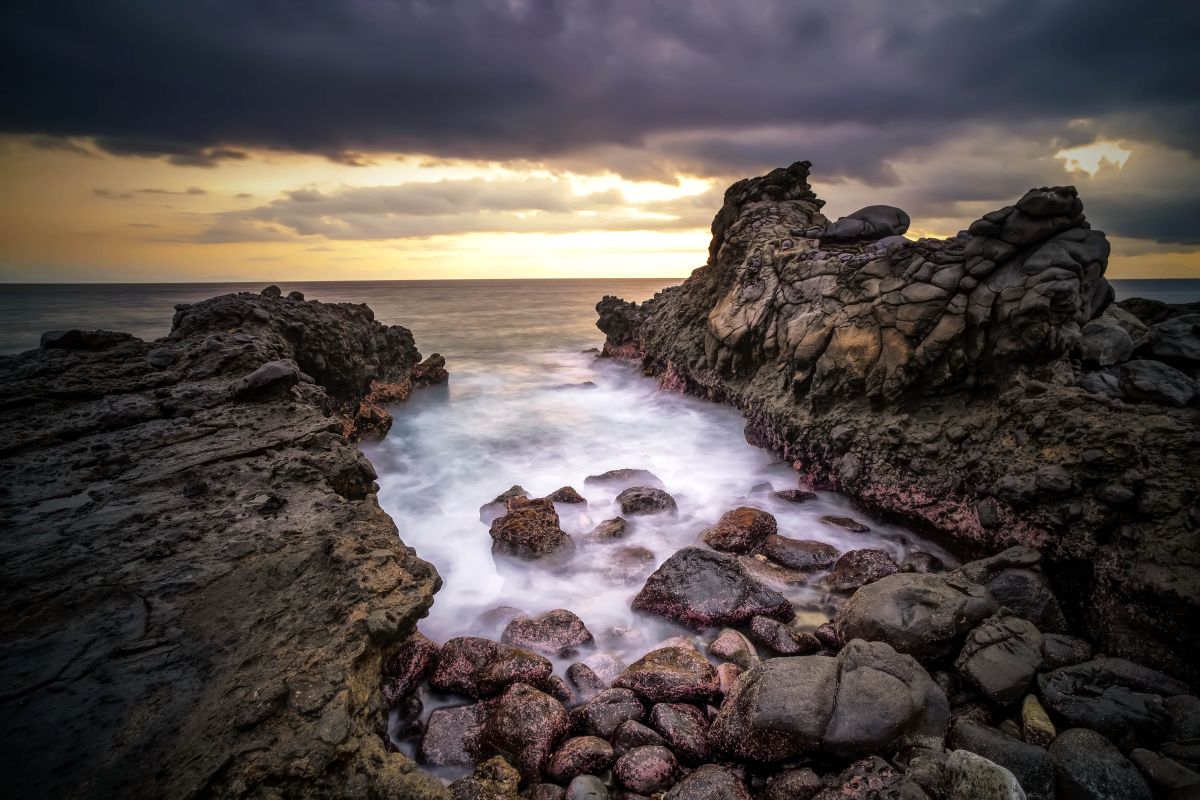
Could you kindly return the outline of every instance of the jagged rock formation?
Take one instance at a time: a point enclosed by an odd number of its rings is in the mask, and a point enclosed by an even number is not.
[[[376,503],[373,467],[346,437],[363,398],[383,384],[411,387],[420,358],[408,329],[378,324],[365,306],[319,304],[274,293],[228,295],[178,309],[170,336],[150,344],[122,333],[69,331],[47,334],[40,349],[0,359],[0,424],[6,432],[0,451],[0,693],[0,751],[9,792],[28,797],[443,796],[443,788],[386,745],[379,666],[389,650],[411,633],[440,583],[436,572],[400,542],[395,525]]]
[[[1143,322],[1115,304],[1104,274],[1109,250],[1103,233],[1090,229],[1074,187],[1033,188],[1014,204],[986,215],[953,239],[908,241],[893,236],[908,225],[900,210],[877,206],[830,224],[808,184],[807,161],[732,185],[713,222],[708,264],[640,306],[607,296],[597,306],[609,356],[638,359],[665,387],[736,405],[748,415],[747,438],[785,454],[810,484],[843,490],[877,511],[950,535],[970,554],[987,554],[1018,543],[1045,551],[1049,573],[1075,620],[1108,651],[1149,658],[1195,681],[1200,645],[1191,621],[1200,609],[1200,477],[1194,467],[1200,439],[1200,416],[1194,404],[1200,361],[1193,354],[1200,318],[1169,309],[1157,322]]]

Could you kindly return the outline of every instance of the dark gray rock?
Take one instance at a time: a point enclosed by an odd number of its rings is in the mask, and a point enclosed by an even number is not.
[[[1054,766],[1060,800],[1107,800],[1112,797],[1126,800],[1150,800],[1153,796],[1149,786],[1136,767],[1104,736],[1092,730],[1076,728],[1062,732],[1048,750]]]
[[[1014,616],[999,616],[988,619],[970,632],[955,663],[958,672],[982,691],[984,695],[997,704],[1011,705],[1021,701],[1042,666],[1043,658],[1041,653],[1042,635],[1031,622]]]
[[[710,730],[712,745],[718,753],[761,763],[776,763],[810,752],[850,755],[907,746],[940,747],[949,719],[949,706],[945,696],[913,658],[899,654],[884,643],[856,640],[846,645],[836,658],[820,655],[770,659],[741,676],[725,700]]]
[[[518,682],[534,686],[543,684],[551,675],[552,666],[546,658],[523,649],[476,637],[457,637],[446,642],[441,649],[437,666],[430,678],[430,685],[440,692],[460,694],[476,699],[492,697],[502,692],[512,684]]]
[[[649,746],[666,746],[665,740],[657,733],[637,720],[629,719],[621,723],[613,733],[611,739],[615,752],[618,756],[638,747]]]
[[[750,631],[753,638],[779,655],[786,656],[808,655],[821,649],[821,642],[812,634],[798,630],[776,620],[756,615],[750,622]]]
[[[819,776],[810,768],[787,769],[772,775],[768,780],[763,793],[764,800],[809,800],[821,790],[823,784]]]
[[[941,559],[930,553],[922,551],[913,551],[900,563],[901,572],[927,574],[945,571],[945,564]]]
[[[1152,327],[1149,332],[1145,346],[1146,351],[1155,359],[1185,366],[1189,366],[1200,363],[1200,314],[1189,314],[1169,319]]]
[[[485,732],[489,717],[489,707],[482,702],[469,705],[444,707],[433,710],[426,724],[420,748],[421,761],[434,766],[473,766],[479,762],[486,751]]]
[[[1055,779],[1053,766],[1048,753],[1044,748],[1021,741],[985,724],[961,718],[954,721],[949,736],[949,747],[975,753],[1003,767],[1015,775],[1030,800],[1055,800]]]
[[[618,492],[624,489],[641,486],[664,488],[661,480],[648,470],[623,468],[606,471],[602,474],[585,477],[584,486],[592,486]]]
[[[678,510],[674,498],[663,489],[645,486],[636,486],[625,489],[618,494],[616,500],[620,506],[623,514],[630,515],[639,515],[665,513],[674,513]]]
[[[704,761],[708,754],[708,742],[707,737],[709,724],[707,719],[698,707],[683,703],[658,703],[651,709],[649,721],[652,728],[662,736],[667,745],[676,755],[682,763],[694,766]]]
[[[599,777],[592,775],[580,775],[572,780],[566,790],[565,800],[608,800],[609,794],[607,787]]]
[[[1052,669],[1079,664],[1091,660],[1093,656],[1093,649],[1089,643],[1080,638],[1061,634],[1048,633],[1043,635],[1042,644],[1042,652],[1045,669]]]
[[[687,701],[705,702],[718,691],[718,683],[715,669],[705,658],[694,650],[681,647],[665,647],[651,652],[629,666],[614,682],[614,687],[628,689],[648,703]]]
[[[889,576],[859,589],[838,611],[833,621],[843,640],[858,638],[886,642],[898,651],[928,661],[944,658],[956,652],[968,631],[995,612],[996,606],[989,593],[979,585],[952,575],[927,575],[906,573]]]
[[[559,783],[570,783],[576,776],[586,774],[599,774],[610,766],[614,760],[613,747],[603,739],[593,736],[582,736],[568,739],[554,752],[546,766],[546,776]]]
[[[951,753],[946,763],[946,800],[1026,800],[1026,794],[1013,774],[1001,766],[967,750],[956,750]]]
[[[501,639],[502,643],[552,656],[568,657],[577,654],[580,649],[593,643],[594,637],[579,617],[565,609],[555,609],[533,618],[524,617],[513,619],[504,630]]]
[[[760,553],[776,563],[791,569],[810,571],[827,568],[838,559],[838,550],[833,546],[823,542],[812,540],[798,540],[776,535],[767,536],[759,549]]]
[[[813,800],[901,800],[928,800],[928,796],[919,786],[878,756],[873,756],[853,763],[838,774],[827,776],[824,782],[825,788],[819,793],[813,796]]]
[[[614,777],[621,786],[633,793],[648,795],[663,791],[674,784],[680,773],[679,765],[670,750],[659,746],[646,746],[631,750],[618,758],[613,768]]]
[[[684,548],[667,559],[650,577],[633,601],[632,609],[663,617],[695,629],[744,623],[758,614],[789,622],[794,616],[794,609],[784,596],[751,578],[732,557],[698,548]]]
[[[1140,359],[1125,363],[1120,370],[1120,387],[1126,397],[1180,407],[1187,406],[1195,395],[1196,387],[1194,381],[1181,371],[1160,361]]]
[[[663,796],[664,800],[751,800],[751,796],[742,778],[726,767],[718,764],[704,764],[690,773]]]
[[[635,693],[628,689],[620,688],[612,688],[600,692],[590,700],[572,710],[570,714],[575,730],[582,734],[597,736],[608,740],[623,723],[630,720],[639,721],[645,718],[645,708]]]
[[[777,524],[773,515],[760,509],[743,506],[725,513],[715,525],[705,530],[701,535],[701,539],[710,547],[719,551],[746,554],[757,550],[767,538],[777,533]]]
[[[571,728],[567,712],[556,699],[526,684],[514,683],[490,704],[490,712],[483,739],[492,750],[506,757],[519,771],[525,781],[533,782],[540,778],[551,756]]]
[[[904,234],[908,229],[910,222],[909,216],[902,209],[885,205],[874,205],[863,208],[824,226],[819,235],[822,240],[837,242],[865,240],[869,241]]]
[[[875,549],[856,549],[842,554],[834,564],[831,572],[822,579],[822,585],[832,591],[851,591],[863,586],[899,572],[899,567],[889,554],[884,551]]]
[[[1096,320],[1084,326],[1079,344],[1080,355],[1085,364],[1095,367],[1105,367],[1123,363],[1131,357],[1134,349],[1134,341],[1124,329],[1115,323],[1105,320]]]

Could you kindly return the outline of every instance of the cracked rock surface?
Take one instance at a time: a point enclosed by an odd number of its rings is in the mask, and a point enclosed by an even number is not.
[[[171,334],[153,344],[112,332],[69,331],[47,334],[40,349],[0,359],[0,423],[7,432],[0,447],[0,659],[0,744],[9,792],[32,797],[444,796],[443,788],[386,745],[379,669],[389,650],[413,631],[441,582],[435,570],[401,542],[393,522],[376,503],[373,468],[347,436],[385,429],[391,417],[371,399],[402,400],[415,384],[439,379],[440,362],[423,365],[408,329],[377,323],[366,306],[309,302],[274,293],[227,295],[177,309]]]
[[[1090,228],[1075,187],[1038,187],[949,239],[909,241],[893,235],[908,226],[898,209],[874,206],[831,224],[808,184],[808,161],[731,185],[714,220],[708,262],[684,282],[639,305],[606,296],[597,306],[607,356],[634,359],[667,388],[738,406],[748,418],[747,438],[782,453],[810,486],[842,491],[872,510],[951,537],[966,555],[988,555],[1019,544],[1043,552],[1045,570],[1070,620],[1111,653],[1147,658],[1192,681],[1200,679],[1200,639],[1192,622],[1200,608],[1200,476],[1194,466],[1200,441],[1196,388],[1200,367],[1197,309],[1133,299],[1117,305],[1105,276],[1109,249],[1104,233]]]

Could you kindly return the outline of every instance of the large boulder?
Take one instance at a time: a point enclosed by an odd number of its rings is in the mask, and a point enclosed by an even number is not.
[[[1092,661],[1058,669],[1038,676],[1040,695],[1046,708],[1074,725],[1098,731],[1126,749],[1145,744],[1161,742],[1171,729],[1172,719],[1164,700],[1166,696],[1189,694],[1189,686],[1157,671],[1120,658],[1099,658]]]
[[[1020,618],[1006,615],[988,619],[971,631],[955,663],[955,667],[961,675],[974,684],[993,702],[1003,705],[1011,705],[1020,701],[1044,663],[1041,651],[1042,635],[1032,623]]]
[[[1150,329],[1145,346],[1147,351],[1156,359],[1186,366],[1192,366],[1200,363],[1200,314],[1187,314],[1166,320]]]
[[[944,694],[914,658],[900,654],[884,643],[856,640],[847,644],[835,658],[820,655],[772,658],[739,677],[712,724],[710,735],[714,748],[725,755],[761,763],[775,763],[815,752],[846,756],[910,746],[941,747],[949,718],[949,704]]]
[[[1058,795],[1061,800],[1107,800],[1112,797],[1127,800],[1150,800],[1153,796],[1151,789],[1135,765],[1131,762],[1105,737],[1093,730],[1075,728],[1062,732],[1048,750],[1056,772]]]
[[[898,651],[926,661],[944,658],[956,652],[965,634],[996,611],[996,605],[987,590],[977,584],[949,575],[903,573],[888,576],[861,588],[838,610],[833,622],[844,640],[856,638],[886,642]]]
[[[548,559],[557,562],[569,557],[575,549],[573,541],[561,528],[558,515],[551,500],[539,499],[516,506],[492,522],[489,531],[493,541],[492,549],[494,553],[526,560]]]
[[[633,601],[632,609],[666,618],[697,630],[704,628],[744,623],[759,615],[790,622],[795,613],[791,603],[781,594],[763,585],[749,576],[733,557],[690,546],[679,551],[666,560],[648,579]]]
[[[523,649],[476,637],[458,637],[447,642],[442,647],[437,666],[430,679],[431,686],[441,692],[460,694],[476,699],[488,698],[498,694],[516,682],[541,686],[552,674],[552,665],[546,658]]]
[[[1130,358],[1134,349],[1134,341],[1126,330],[1113,322],[1106,320],[1095,320],[1084,326],[1079,344],[1080,356],[1085,364],[1096,367],[1106,367],[1122,363]]]
[[[647,703],[656,703],[686,701],[706,701],[717,692],[719,685],[715,668],[701,655],[693,649],[681,647],[665,647],[651,652],[629,666],[614,682],[614,687],[631,690]]]
[[[1181,371],[1160,361],[1143,359],[1139,359],[1123,364],[1120,370],[1120,387],[1125,396],[1135,399],[1151,401],[1171,406],[1182,407],[1190,403],[1196,392],[1195,382]]]
[[[494,751],[506,757],[520,772],[524,780],[533,782],[539,779],[551,755],[571,728],[567,712],[556,699],[526,684],[516,682],[491,704],[491,711],[484,736],[487,745]]]

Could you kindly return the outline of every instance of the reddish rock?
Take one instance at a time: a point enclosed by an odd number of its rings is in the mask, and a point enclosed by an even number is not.
[[[798,540],[773,534],[765,539],[759,551],[762,555],[783,566],[802,571],[809,571],[827,568],[837,560],[838,550],[827,543],[814,540]]]
[[[467,705],[446,707],[435,709],[427,721],[420,748],[421,761],[434,766],[472,766],[478,762],[485,749],[484,736],[489,714],[488,705],[483,702]]]
[[[612,541],[624,537],[628,529],[628,522],[622,517],[618,516],[600,523],[583,538],[588,543]]]
[[[718,635],[708,646],[708,653],[726,661],[736,663],[741,669],[749,669],[758,662],[758,654],[753,644],[744,636],[734,629],[725,628]]]
[[[497,518],[508,512],[508,502],[517,497],[527,498],[528,494],[524,488],[518,485],[514,485],[488,503],[480,507],[480,520],[488,525]]]
[[[578,493],[573,487],[568,486],[564,486],[547,495],[545,499],[558,503],[569,504],[583,504],[587,502],[585,498]]]
[[[787,770],[777,773],[768,780],[766,788],[763,794],[763,800],[808,800],[819,792],[823,785],[820,777],[811,768],[800,768]]]
[[[575,547],[570,537],[562,530],[552,502],[543,499],[530,501],[514,508],[492,522],[489,532],[493,540],[492,552],[525,560],[548,559],[558,561],[570,556]]]
[[[705,701],[717,692],[719,685],[715,669],[704,657],[695,651],[677,647],[669,647],[656,650],[644,656],[625,670],[614,683],[614,687],[630,689],[646,702],[653,703],[683,701]]]
[[[476,768],[472,776],[462,778],[451,783],[448,788],[451,800],[507,800],[516,796],[520,781],[520,775],[503,757],[496,756],[481,764]]]
[[[438,646],[417,630],[399,645],[383,663],[381,690],[389,707],[396,705],[413,692],[428,675],[436,664],[438,653]]]
[[[631,605],[636,610],[661,616],[697,630],[716,626],[740,624],[759,614],[789,622],[794,616],[794,610],[786,597],[754,580],[731,556],[693,547],[676,552],[652,574]]]
[[[641,721],[645,716],[645,708],[634,692],[624,688],[613,688],[602,691],[582,705],[572,710],[571,715],[575,730],[581,733],[600,737],[606,739],[610,738],[620,725],[629,720]]]
[[[638,515],[664,513],[675,513],[677,509],[676,501],[670,494],[659,488],[644,486],[634,486],[626,489],[616,496],[616,500],[620,506],[623,513],[629,515]]]
[[[540,686],[551,676],[552,666],[547,659],[529,651],[476,637],[459,637],[449,641],[442,647],[437,666],[430,680],[431,687],[441,692],[460,694],[477,699],[494,696],[512,684],[518,682]]]
[[[682,703],[658,703],[650,711],[650,726],[661,735],[671,749],[683,763],[695,765],[704,761],[708,754],[708,744],[707,737],[709,724],[703,712],[695,706]]]
[[[634,546],[630,547],[607,548],[599,568],[600,573],[611,582],[629,585],[642,581],[653,571],[656,559],[652,551],[644,547]]]
[[[577,662],[570,665],[566,671],[568,683],[577,691],[579,698],[585,702],[601,691],[608,687],[607,683],[600,678],[586,663]]]
[[[728,694],[734,683],[743,670],[732,662],[726,662],[717,667],[719,691],[722,695]]]
[[[501,637],[503,643],[552,656],[567,657],[576,653],[583,647],[593,642],[593,636],[578,616],[565,609],[554,609],[534,618],[518,618],[511,621],[505,629]]]
[[[820,521],[829,526],[841,528],[848,531],[856,533],[866,533],[870,531],[870,528],[864,524],[850,517],[826,515],[821,517]]]
[[[546,768],[546,775],[558,783],[569,783],[575,776],[585,774],[597,774],[608,768],[614,760],[614,752],[612,746],[603,739],[593,736],[582,736],[569,739],[563,743],[551,758]]]
[[[830,650],[835,651],[840,650],[844,643],[839,627],[832,622],[826,622],[816,628],[813,632],[814,637],[825,647]]]
[[[893,768],[882,758],[874,756],[852,764],[836,776],[829,776],[825,782],[827,788],[813,796],[814,800],[875,800],[882,798],[901,800],[925,800],[928,796],[918,785]]]
[[[727,766],[715,764],[703,764],[674,786],[663,796],[663,800],[751,800],[751,796],[746,787],[744,780]]]
[[[744,554],[749,553],[757,549],[767,537],[777,533],[777,525],[774,515],[756,508],[743,506],[725,513],[716,524],[703,532],[701,536],[704,543],[716,550]]]
[[[662,488],[663,484],[655,475],[647,470],[625,468],[610,470],[598,475],[588,476],[584,482],[585,486],[595,486],[615,491],[637,486],[646,486]]]
[[[666,746],[665,740],[657,733],[642,723],[635,720],[628,720],[621,723],[613,734],[611,738],[615,753],[618,757],[631,750],[645,746]]]
[[[852,591],[862,586],[899,572],[899,567],[889,554],[883,551],[874,549],[850,550],[838,559],[830,573],[822,580],[822,584],[831,591]]]
[[[624,662],[612,653],[603,652],[590,654],[582,662],[592,670],[596,675],[606,686],[610,686],[617,677],[625,668]]]
[[[638,794],[649,795],[662,791],[672,786],[679,774],[679,765],[670,750],[660,746],[647,746],[631,750],[620,757],[613,768],[614,777],[623,787]]]
[[[540,777],[550,756],[559,742],[566,736],[570,728],[568,715],[562,704],[548,695],[523,683],[517,683],[510,686],[500,697],[493,701],[491,714],[486,726],[484,738],[487,745],[508,758],[520,772],[524,780],[535,781]]]
[[[754,639],[782,656],[808,655],[821,649],[822,643],[812,634],[799,631],[776,620],[760,616],[752,619],[750,626],[751,635]]]

